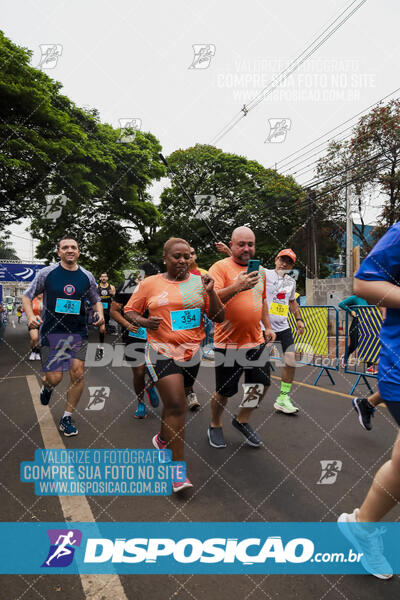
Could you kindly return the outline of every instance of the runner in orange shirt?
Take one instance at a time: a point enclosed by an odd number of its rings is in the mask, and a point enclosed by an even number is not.
[[[167,272],[149,277],[140,282],[124,309],[126,318],[135,324],[147,329],[148,342],[145,355],[146,367],[150,376],[155,383],[163,403],[162,420],[160,432],[153,439],[153,445],[159,449],[171,448],[173,461],[184,460],[184,437],[185,415],[187,404],[186,395],[192,387],[197,376],[200,364],[200,344],[205,335],[203,324],[203,313],[207,313],[210,319],[221,323],[224,319],[224,308],[214,289],[214,280],[208,275],[199,276],[189,273],[190,259],[190,246],[185,240],[178,238],[171,238],[165,243],[163,254]],[[186,482],[173,482],[173,491],[177,492],[193,486],[187,478]],[[147,308],[150,317],[145,318],[141,315]]]
[[[37,325],[28,325],[28,329],[30,337],[30,344],[31,352],[29,358],[30,361],[37,360],[41,360],[40,352],[39,333],[39,321]],[[43,309],[43,294],[41,294],[32,300],[32,308],[33,312],[36,317],[40,317]]]
[[[211,401],[211,421],[208,431],[209,444],[217,449],[226,447],[222,426],[222,415],[228,399],[238,392],[239,380],[244,370],[245,375],[244,392],[239,412],[232,418],[232,424],[244,437],[247,444],[254,447],[260,447],[262,442],[248,422],[251,413],[258,405],[270,384],[269,350],[266,346],[260,324],[260,319],[265,327],[265,340],[272,343],[276,337],[270,326],[266,296],[266,283],[264,270],[259,268],[248,274],[248,263],[255,255],[255,235],[248,227],[239,227],[233,231],[230,246],[233,255],[214,264],[209,271],[215,282],[215,288],[221,300],[225,305],[225,321],[215,326],[214,340],[215,356],[216,390]]]

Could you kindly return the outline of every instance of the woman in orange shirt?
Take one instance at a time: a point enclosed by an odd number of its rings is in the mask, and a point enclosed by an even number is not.
[[[145,356],[148,373],[156,385],[163,403],[162,420],[160,432],[153,437],[153,445],[159,449],[171,448],[173,461],[182,461],[184,456],[184,436],[185,414],[187,405],[186,396],[194,384],[200,365],[200,344],[205,335],[203,324],[203,315],[205,311],[213,321],[224,322],[224,308],[215,291],[213,279],[207,274],[200,277],[189,272],[191,259],[190,246],[185,240],[178,238],[171,238],[165,243],[163,255],[167,271],[147,278],[140,282],[124,309],[125,316],[135,324],[147,329],[148,342]],[[177,492],[193,486],[187,478],[186,482],[173,482],[173,491]],[[142,314],[147,308],[150,317],[144,318]]]

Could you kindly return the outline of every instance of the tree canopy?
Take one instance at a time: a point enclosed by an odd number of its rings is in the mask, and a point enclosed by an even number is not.
[[[365,253],[370,249],[365,234],[364,214],[370,198],[376,198],[380,205],[378,224],[374,231],[374,236],[377,240],[391,225],[400,220],[400,100],[393,100],[385,105],[379,105],[361,118],[354,129],[350,138],[342,141],[333,141],[329,146],[325,156],[319,160],[317,171],[319,176],[328,179],[320,189],[320,193],[326,198],[325,202],[331,215],[345,228],[346,216],[345,195],[350,193],[353,212],[357,214],[360,224],[355,224],[355,230],[363,241]]]
[[[289,176],[284,176],[253,161],[237,155],[226,153],[212,146],[199,144],[191,148],[173,152],[167,159],[172,171],[171,185],[162,191],[160,209],[162,216],[162,226],[157,235],[164,240],[169,236],[178,235],[188,240],[198,251],[200,266],[206,267],[220,258],[213,245],[216,240],[228,243],[234,228],[245,224],[255,232],[257,257],[266,265],[273,265],[273,260],[280,249],[293,245],[299,257],[299,269],[305,272],[307,242],[303,226],[308,216],[304,190]],[[324,234],[321,244],[320,261],[336,251],[336,242]],[[194,202],[190,203],[182,190],[182,185]],[[212,228],[213,236],[204,221]]]
[[[49,261],[54,260],[56,244],[60,236],[68,232],[78,237],[82,252],[81,262],[88,267],[116,272],[123,267],[129,257],[132,244],[130,232],[141,235],[143,239],[151,235],[160,219],[159,212],[152,202],[147,190],[153,181],[165,174],[165,168],[159,160],[160,144],[153,134],[126,130],[123,137],[121,130],[100,122],[98,111],[81,109],[61,93],[62,85],[30,65],[31,51],[14,44],[0,31],[0,142],[2,146],[0,157],[0,175],[2,182],[0,193],[0,230],[24,216],[32,219],[31,234],[40,240],[36,255]]]

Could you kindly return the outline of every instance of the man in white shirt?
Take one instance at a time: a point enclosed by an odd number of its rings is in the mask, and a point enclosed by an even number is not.
[[[290,397],[290,392],[295,372],[295,360],[294,343],[288,319],[289,309],[294,315],[297,322],[297,331],[301,336],[304,331],[304,323],[301,317],[299,307],[295,299],[296,283],[294,279],[287,274],[293,269],[296,259],[296,255],[292,249],[285,249],[279,252],[275,260],[275,270],[265,269],[266,277],[266,290],[271,328],[276,334],[276,343],[281,343],[284,356],[285,365],[282,371],[280,394],[275,403],[274,408],[284,413],[289,414],[297,413],[299,409],[292,404]]]

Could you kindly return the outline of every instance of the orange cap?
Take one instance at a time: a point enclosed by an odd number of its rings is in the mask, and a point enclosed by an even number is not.
[[[290,249],[285,249],[280,251],[277,256],[277,257],[284,256],[290,257],[294,264],[296,260],[296,255],[293,250],[289,248]]]

